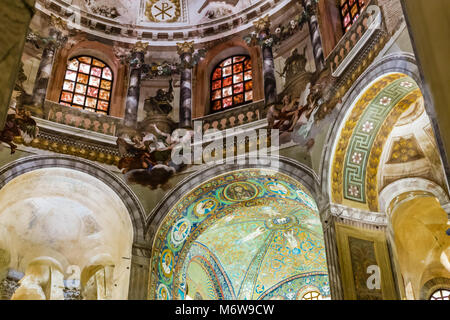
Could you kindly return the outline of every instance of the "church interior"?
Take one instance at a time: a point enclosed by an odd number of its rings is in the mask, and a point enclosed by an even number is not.
[[[448,68],[450,4],[443,0],[2,0],[0,16],[0,300],[450,300],[450,116],[448,112],[450,73]]]

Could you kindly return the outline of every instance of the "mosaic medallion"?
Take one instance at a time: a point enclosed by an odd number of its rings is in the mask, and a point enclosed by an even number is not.
[[[218,204],[217,200],[213,198],[207,198],[200,200],[194,207],[194,214],[198,217],[203,217],[209,214],[214,212],[217,208]]]
[[[265,186],[269,192],[279,195],[286,196],[290,193],[287,187],[280,183],[275,181],[270,181],[266,183]]]
[[[190,221],[186,219],[180,219],[174,226],[171,233],[171,237],[172,243],[176,246],[178,246],[184,242],[188,236],[190,232],[192,226]]]
[[[283,215],[279,214],[281,215],[266,220],[265,224],[266,228],[273,230],[286,230],[298,224],[298,222],[297,218],[293,215]]]
[[[256,186],[248,182],[236,182],[227,186],[224,190],[224,195],[227,200],[234,201],[243,201],[250,200],[254,198],[258,195],[258,190]]]
[[[169,278],[173,275],[174,259],[173,254],[169,249],[165,249],[161,255],[160,264],[161,271],[165,277]]]
[[[171,297],[168,289],[165,284],[160,284],[157,289],[157,296],[158,300],[171,300]]]

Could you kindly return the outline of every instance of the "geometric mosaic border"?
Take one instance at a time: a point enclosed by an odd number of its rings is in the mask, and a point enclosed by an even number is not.
[[[342,203],[344,198],[348,200],[365,204],[367,202],[366,187],[367,177],[366,170],[369,164],[369,157],[377,137],[383,125],[393,109],[411,92],[418,88],[414,80],[404,74],[396,73],[385,76],[377,81],[368,89],[364,93],[354,106],[342,130],[336,147],[332,169],[332,198],[335,203]],[[369,177],[373,177],[372,173]]]

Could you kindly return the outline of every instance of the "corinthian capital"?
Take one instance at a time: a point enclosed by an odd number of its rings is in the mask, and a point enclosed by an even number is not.
[[[134,52],[140,52],[138,53],[146,52],[149,45],[147,42],[143,42],[140,41],[136,42],[132,50]]]
[[[193,54],[194,52],[194,41],[190,41],[190,42],[177,43],[177,50],[179,55],[188,54]]]
[[[266,17],[261,18],[254,22],[253,23],[255,28],[257,32],[268,31],[270,28],[271,24],[270,20],[269,15],[264,16]]]
[[[67,22],[60,17],[58,17],[52,14],[50,20],[50,26],[57,30],[62,32],[67,30]]]

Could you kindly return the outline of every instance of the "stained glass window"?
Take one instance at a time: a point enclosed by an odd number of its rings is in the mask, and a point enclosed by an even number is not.
[[[253,101],[253,87],[252,66],[250,57],[246,56],[233,56],[224,60],[215,67],[211,75],[211,106],[212,112],[220,111],[248,103]]]
[[[430,300],[450,300],[450,291],[448,290],[443,289],[439,289],[433,293],[430,298]]]
[[[342,24],[345,33],[350,29],[352,25],[358,18],[362,11],[366,5],[367,0],[340,0],[340,9]]]
[[[93,57],[85,56],[80,56],[69,61],[66,72],[60,99],[60,104],[103,114],[109,114],[111,99],[111,93],[113,82],[113,73],[109,66],[100,60]]]

